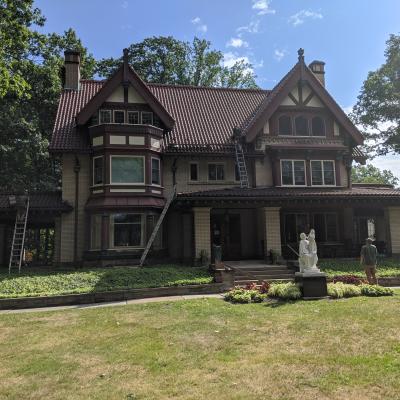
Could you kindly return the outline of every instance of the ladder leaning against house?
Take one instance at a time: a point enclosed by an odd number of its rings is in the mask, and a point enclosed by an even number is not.
[[[140,261],[140,266],[144,266],[143,265],[152,245],[162,224],[162,223],[169,208],[176,195],[176,183],[173,188],[173,190],[164,207],[149,239],[142,255]]]
[[[234,127],[232,138],[234,142],[235,146],[235,153],[236,165],[239,176],[240,182],[240,188],[250,188],[249,183],[248,176],[243,148],[241,141],[242,137],[240,129]]]
[[[15,223],[12,244],[9,263],[9,273],[11,273],[11,269],[18,268],[18,272],[20,272],[23,259],[25,239],[27,223],[29,208],[29,197],[27,197],[23,204],[19,205],[17,203],[17,210]]]

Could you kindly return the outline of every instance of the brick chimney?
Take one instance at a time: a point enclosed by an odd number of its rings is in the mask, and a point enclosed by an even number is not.
[[[320,82],[324,87],[325,85],[325,72],[324,68],[325,64],[323,61],[319,61],[315,60],[309,64],[309,67],[315,76]]]
[[[80,82],[80,52],[72,50],[67,50],[64,52],[65,60],[65,81],[64,88],[66,89],[79,90]]]

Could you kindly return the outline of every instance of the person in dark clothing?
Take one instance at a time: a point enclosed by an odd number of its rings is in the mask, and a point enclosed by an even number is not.
[[[369,284],[377,284],[376,272],[377,258],[377,247],[372,244],[374,239],[368,238],[366,240],[366,245],[362,246],[360,257],[360,264],[364,267],[367,278]]]

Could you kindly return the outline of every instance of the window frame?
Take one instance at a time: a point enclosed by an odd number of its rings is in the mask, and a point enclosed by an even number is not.
[[[126,122],[126,111],[122,109],[114,109],[113,112],[113,123],[116,124],[125,124]],[[115,117],[115,113],[118,112],[122,112],[124,115],[124,122],[120,123],[122,122],[116,122]]]
[[[141,186],[145,185],[146,179],[146,157],[143,155],[122,155],[112,154],[109,159],[110,161],[110,167],[109,165],[110,171],[110,185],[116,185],[121,186],[128,185],[137,186]],[[143,182],[123,182],[125,183],[119,182],[113,182],[112,179],[112,159],[115,158],[122,158],[120,157],[129,158],[139,158],[143,159]]]
[[[199,176],[200,176],[199,171],[199,162],[189,162],[189,169],[188,173],[189,177],[189,182],[198,182],[200,181]],[[192,179],[191,174],[191,169],[192,165],[196,165],[197,177],[197,179],[195,180]]]
[[[319,138],[326,137],[326,122],[325,118],[324,118],[319,115],[312,115],[310,119],[311,121],[310,137],[315,137]],[[313,121],[316,117],[317,118],[321,119],[323,127],[323,135],[314,135],[313,130]]]
[[[226,166],[224,162],[208,162],[207,165],[207,182],[215,183],[226,182]],[[221,166],[223,167],[223,171],[224,179],[220,180],[219,179],[213,180],[210,179],[209,172],[209,167],[210,165]],[[216,178],[217,176],[217,171],[216,173]]]
[[[127,112],[127,116],[126,123],[130,125],[140,125],[140,111],[134,110],[128,110]],[[129,122],[129,114],[136,114],[137,116],[138,123],[134,124]]]
[[[154,116],[152,111],[141,111],[141,121],[140,121],[142,125],[149,125],[153,126],[154,120]],[[143,115],[146,114],[151,114],[151,123],[149,124],[144,124],[143,121]]]
[[[144,238],[145,232],[145,224],[144,222],[145,218],[145,214],[141,213],[130,212],[126,212],[124,213],[114,213],[110,214],[109,234],[110,240],[110,248],[119,250],[130,249],[141,249],[145,247],[145,236]],[[115,234],[114,236],[115,223],[114,218],[116,214],[135,215],[140,215],[141,233],[140,232],[141,238],[140,245],[136,246],[115,246]],[[127,225],[132,224],[134,223],[116,223],[122,225]]]
[[[310,116],[306,116],[306,115],[301,113],[296,115],[295,115],[293,119],[293,127],[294,129],[292,137],[309,137],[311,136],[310,121],[309,122]],[[306,130],[308,134],[307,135],[303,135],[297,134],[296,121],[296,120],[300,118],[302,118],[306,121],[307,125],[307,129]]]
[[[281,186],[284,187],[307,187],[307,177],[306,160],[298,159],[280,159],[280,168]],[[304,178],[305,184],[303,185],[296,185],[295,182],[294,163],[295,161],[299,162],[303,162],[304,168]],[[292,184],[283,184],[283,174],[282,176],[283,171],[282,166],[282,162],[286,162],[284,161],[291,161],[292,163]]]
[[[154,186],[160,187],[162,182],[161,181],[161,162],[160,158],[156,157],[151,157],[151,185]],[[156,160],[158,163],[158,173],[159,183],[154,183],[153,180],[153,160]]]
[[[335,187],[337,186],[336,173],[336,164],[335,160],[310,160],[310,172],[311,186],[318,187]],[[313,184],[313,174],[312,163],[315,162],[320,162],[322,166],[322,181],[323,183],[321,185]],[[325,176],[324,171],[325,173],[324,166],[323,162],[329,162],[333,163],[333,169],[334,183],[332,184],[325,184]]]
[[[278,113],[275,120],[276,130],[276,135],[280,137],[293,138],[307,138],[311,137],[320,138],[327,138],[327,127],[326,118],[327,118],[325,114],[321,115],[321,114],[308,111],[300,112],[301,111],[284,112],[283,110]],[[296,117],[302,117],[306,119],[308,130],[307,128],[308,135],[296,135]],[[279,119],[284,116],[289,117],[291,122],[291,126],[292,134],[281,134],[280,132]],[[324,135],[313,135],[312,126],[312,122],[315,117],[321,118],[324,128]]]
[[[92,158],[92,187],[97,187],[102,186],[106,183],[105,182],[104,176],[105,168],[104,156],[102,155],[98,156],[96,156]],[[95,160],[101,158],[102,160],[102,182],[97,184],[95,182]]]
[[[98,118],[99,124],[107,124],[112,123],[113,119],[113,114],[111,109],[100,109]],[[106,112],[109,113],[110,117],[110,121],[108,122],[103,122],[101,118],[101,114],[102,112]]]
[[[294,127],[293,120],[293,116],[288,114],[280,114],[282,115],[278,115],[277,120],[278,130],[277,128],[278,134],[278,136],[283,137],[291,137],[295,136],[294,133]],[[288,117],[290,120],[291,132],[293,133],[289,134],[281,134],[280,131],[280,121],[279,121],[281,117]]]

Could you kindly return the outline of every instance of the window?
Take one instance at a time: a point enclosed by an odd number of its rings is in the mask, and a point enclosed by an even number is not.
[[[111,156],[111,184],[133,184],[144,183],[144,156]]]
[[[93,157],[93,185],[99,185],[103,184],[103,177],[104,175],[103,170],[104,172],[103,165],[103,156]]]
[[[314,159],[311,163],[311,167],[312,185],[317,186],[330,186],[335,185],[335,170],[334,161],[314,161]]]
[[[111,220],[111,229],[112,241],[113,247],[141,247],[143,244],[143,231],[142,214],[113,214]]]
[[[308,128],[308,121],[305,117],[301,116],[299,116],[295,118],[295,134],[299,136],[307,136],[309,135]]]
[[[312,136],[325,136],[325,127],[324,120],[320,117],[317,116],[312,118]]]
[[[281,177],[282,185],[299,186],[306,186],[305,169],[305,162],[302,160],[281,160]]]
[[[161,184],[160,175],[160,159],[156,158],[153,158],[151,159],[152,163],[152,184],[159,185]]]
[[[91,249],[94,250],[99,250],[101,247],[101,219],[102,219],[101,215],[92,215],[91,218]]]
[[[142,112],[142,124],[149,125],[153,125],[153,113],[151,112]]]
[[[121,124],[125,122],[125,112],[122,110],[115,110],[114,113],[114,123],[119,123]]]
[[[128,123],[131,124],[138,124],[140,123],[139,118],[139,112],[137,111],[128,111]]]
[[[285,239],[286,243],[295,243],[300,241],[299,237],[302,232],[308,233],[310,229],[309,222],[309,214],[292,214],[286,214],[284,218]]]
[[[100,110],[100,122],[101,124],[106,123],[111,123],[111,110]]]
[[[315,229],[317,237],[316,240],[323,242],[334,242],[338,241],[338,229],[337,214],[333,213],[314,213],[313,216],[313,228]]]
[[[198,181],[199,177],[198,170],[198,164],[196,163],[190,163],[190,181]]]
[[[208,164],[208,177],[209,181],[223,181],[224,179],[224,164]]]
[[[279,134],[282,135],[292,135],[292,122],[290,117],[288,116],[281,116],[279,119]]]

